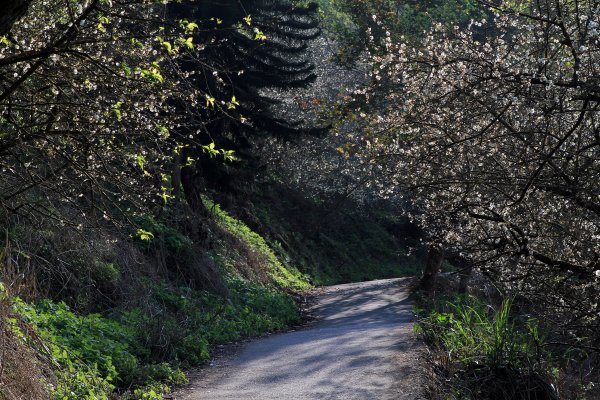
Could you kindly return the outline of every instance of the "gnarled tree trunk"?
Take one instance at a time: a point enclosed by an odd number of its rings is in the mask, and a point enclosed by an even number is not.
[[[420,289],[428,291],[434,288],[436,279],[441,269],[441,265],[444,259],[444,251],[441,247],[433,245],[429,247],[426,259],[425,267],[419,285]]]

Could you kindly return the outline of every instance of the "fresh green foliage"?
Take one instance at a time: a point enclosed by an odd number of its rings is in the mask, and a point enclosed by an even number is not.
[[[512,300],[505,300],[495,309],[475,297],[464,295],[449,295],[432,302],[423,298],[416,299],[420,306],[415,309],[420,318],[415,328],[426,340],[432,350],[432,360],[437,368],[437,374],[442,378],[439,383],[432,384],[431,391],[432,398],[457,399],[497,399],[501,400],[528,399],[555,399],[557,382],[556,365],[551,353],[544,350],[544,338],[539,334],[537,320],[511,312]]]
[[[473,297],[467,296],[457,296],[440,304],[439,309],[434,309],[420,319],[417,329],[429,340],[434,341],[435,345],[446,350],[451,360],[463,363],[482,363],[496,367],[509,365],[523,367],[530,366],[535,363],[539,356],[538,352],[541,340],[534,320],[528,320],[522,329],[517,329],[515,323],[510,320],[511,300],[504,300],[496,311]]]
[[[15,312],[35,328],[48,347],[44,349],[54,365],[58,367],[57,383],[52,392],[54,399],[105,399],[115,386],[120,377],[121,369],[133,369],[137,367],[137,360],[129,351],[127,340],[128,336],[124,327],[97,314],[93,314],[83,317],[73,314],[64,303],[56,304],[46,300],[35,306],[29,305],[16,298],[14,305]]]
[[[295,268],[288,264],[284,265],[281,260],[267,243],[264,238],[249,228],[245,223],[238,219],[233,218],[216,203],[205,197],[203,199],[206,207],[213,213],[214,218],[218,225],[228,233],[244,243],[248,247],[250,251],[258,255],[260,263],[264,264],[264,268],[272,281],[281,288],[284,288],[296,291],[303,290],[310,288],[307,277]],[[218,257],[225,266],[231,267],[227,254],[222,252]]]
[[[299,321],[298,312],[291,296],[266,286],[237,278],[232,278],[227,281],[228,293],[227,299],[204,291],[195,291],[185,287],[170,287],[163,283],[148,282],[147,290],[151,293],[150,303],[145,306],[154,311],[153,315],[138,308],[128,311],[121,316],[121,321],[134,329],[135,341],[140,349],[137,351],[142,359],[149,362],[155,359],[168,359],[187,366],[193,365],[207,361],[210,356],[210,345],[230,342],[246,336],[256,336],[268,331],[278,330]]]
[[[300,321],[297,308],[289,292],[306,289],[309,285],[303,275],[281,262],[262,237],[223,211],[216,205],[212,205],[214,221],[210,222],[220,240],[212,254],[199,254],[198,249],[166,211],[161,218],[139,217],[131,233],[131,251],[147,260],[160,257],[167,270],[136,277],[136,295],[130,304],[113,309],[110,316],[99,314],[78,314],[75,310],[83,312],[86,308],[77,308],[78,300],[72,308],[63,302],[55,302],[48,299],[30,303],[15,298],[13,308],[14,320],[11,324],[21,340],[50,362],[56,379],[52,380],[52,399],[108,399],[118,393],[128,399],[159,399],[169,391],[169,385],[185,383],[186,377],[181,369],[205,362],[210,358],[211,346],[282,329]],[[131,269],[107,248],[101,253],[70,253],[85,270],[89,270],[95,284],[102,282],[123,283]],[[201,256],[211,260],[215,274],[219,275],[223,286],[214,292],[202,290],[202,286],[190,287],[190,282],[171,274],[168,270],[201,268],[205,265],[192,262]],[[238,269],[240,261],[255,264],[257,276],[246,277]],[[19,261],[10,250],[8,241],[5,252],[10,258]],[[2,284],[0,290],[1,300],[8,296]],[[30,331],[20,328],[19,320],[31,327]],[[55,240],[56,236],[51,234],[48,239]]]
[[[46,299],[33,306],[16,298],[13,311],[35,329],[44,342],[39,351],[47,354],[57,371],[57,382],[52,391],[53,399],[107,399],[115,389],[134,386],[134,390],[125,396],[130,399],[161,399],[168,391],[168,385],[184,383],[188,380],[179,367],[199,364],[210,359],[210,345],[231,342],[242,337],[255,336],[299,322],[299,316],[292,297],[273,288],[236,278],[228,281],[229,297],[225,299],[205,291],[194,291],[185,287],[173,288],[162,283],[148,282],[154,315],[137,308],[123,313],[114,320],[98,314],[76,315],[63,303],[54,303]],[[158,345],[168,346],[169,351],[157,353]],[[31,337],[21,332],[24,341],[34,342]],[[169,362],[155,362],[161,358]]]

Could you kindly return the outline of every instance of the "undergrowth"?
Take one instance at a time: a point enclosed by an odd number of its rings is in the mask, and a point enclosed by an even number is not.
[[[193,291],[188,288],[171,288],[163,284],[149,285],[153,297],[155,314],[136,308],[109,319],[99,314],[77,315],[66,305],[45,300],[35,304],[28,304],[17,298],[13,302],[13,314],[30,325],[44,341],[36,344],[38,351],[47,353],[57,372],[56,384],[52,388],[52,399],[105,399],[116,390],[123,392],[132,387],[124,396],[131,399],[153,399],[169,392],[169,385],[186,383],[186,377],[181,368],[192,366],[209,360],[211,346],[281,329],[300,320],[291,296],[267,287],[239,279],[232,279],[229,283],[230,296],[225,303],[222,298],[204,291]],[[22,341],[32,343],[32,337],[21,331]]]
[[[375,207],[361,207],[349,200],[335,205],[308,198],[298,191],[275,183],[267,183],[250,190],[244,201],[229,205],[228,211],[262,237],[280,260],[285,260],[310,278],[314,285],[329,285],[415,275],[421,271],[420,255],[408,250],[418,247],[418,232],[406,221],[395,217],[392,210]]]
[[[432,301],[424,298],[418,299],[416,310],[419,320],[415,328],[424,338],[433,351],[434,381],[430,388],[430,394],[432,399],[526,400],[558,399],[553,374],[552,355],[542,349],[544,338],[540,335],[536,319],[511,314],[512,300],[504,300],[498,307],[493,307],[472,296],[452,294]]]
[[[214,216],[215,220],[219,227],[242,243],[242,247],[246,249],[248,253],[239,258],[240,246],[228,246],[226,242],[220,249],[218,256],[220,260],[230,271],[236,272],[243,271],[236,262],[246,263],[254,257],[258,258],[253,271],[258,274],[265,270],[268,275],[268,279],[283,289],[297,291],[308,290],[311,286],[306,275],[302,273],[288,262],[289,257],[282,253],[282,249],[277,249],[280,253],[279,257],[262,236],[252,230],[242,221],[231,216],[216,203],[204,197],[204,203]]]
[[[105,270],[124,295],[116,307],[104,309],[102,313],[87,313],[74,301],[67,305],[57,294],[54,299],[29,297],[25,301],[16,294],[5,295],[10,325],[10,332],[27,352],[42,365],[48,365],[49,371],[38,373],[49,391],[51,400],[110,399],[141,399],[160,400],[176,385],[186,382],[185,368],[208,362],[213,346],[283,329],[300,321],[299,313],[292,295],[310,288],[307,278],[274,252],[262,237],[220,209],[217,204],[206,200],[213,217],[204,223],[213,229],[209,248],[199,246],[192,240],[184,224],[148,217],[139,218],[125,257],[112,256],[108,247],[104,249],[102,261],[92,253],[71,251],[72,257],[90,263],[90,268]],[[16,240],[7,236],[2,264],[10,262],[13,269],[26,248],[10,249],[10,242]],[[140,269],[140,260],[144,260],[148,270]],[[205,282],[211,279],[219,282],[218,287]],[[132,266],[122,265],[123,260],[133,260]],[[74,246],[77,238],[68,243]],[[95,286],[101,278],[94,279]],[[3,393],[0,384],[0,400]]]

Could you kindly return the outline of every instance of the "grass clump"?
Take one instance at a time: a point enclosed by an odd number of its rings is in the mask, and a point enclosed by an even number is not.
[[[543,338],[540,336],[536,321],[531,318],[516,317],[511,314],[512,300],[505,299],[498,307],[491,307],[475,297],[464,295],[450,295],[434,301],[420,300],[416,311],[420,318],[415,328],[425,339],[434,351],[434,370],[440,381],[431,386],[431,397],[435,399],[449,399],[510,400],[521,399],[535,400],[558,399],[554,385],[546,382],[552,381],[551,355],[543,351]]]
[[[419,321],[418,331],[424,334],[428,339],[433,340],[438,347],[446,349],[451,356],[452,361],[464,363],[481,363],[493,366],[510,365],[530,365],[537,358],[535,353],[539,346],[539,337],[534,321],[530,320],[526,325],[528,331],[525,333],[517,329],[514,323],[510,321],[509,316],[511,305],[511,300],[504,300],[496,311],[475,298],[468,296],[457,296],[448,300],[438,309],[433,309]]]

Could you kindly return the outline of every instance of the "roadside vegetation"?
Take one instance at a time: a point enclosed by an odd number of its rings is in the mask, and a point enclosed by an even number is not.
[[[7,386],[7,398],[21,394],[33,398],[74,399],[94,399],[113,398],[116,394],[125,399],[161,399],[174,386],[188,382],[184,370],[210,361],[213,347],[283,329],[301,322],[300,309],[309,289],[317,282],[311,282],[313,270],[302,272],[305,265],[300,257],[311,257],[314,250],[327,251],[331,260],[341,255],[354,244],[339,236],[339,247],[331,249],[329,241],[318,242],[290,257],[277,241],[269,242],[243,222],[231,216],[216,203],[205,197],[208,250],[199,250],[182,227],[175,224],[174,212],[168,213],[170,220],[143,217],[136,224],[144,234],[122,239],[124,243],[101,248],[84,247],[65,256],[59,250],[58,238],[47,232],[27,232],[32,236],[43,235],[51,248],[38,248],[35,255],[32,241],[25,247],[23,231],[7,232],[2,258],[5,272],[13,269],[13,277],[26,260],[37,257],[63,257],[62,262],[69,263],[62,272],[77,282],[71,286],[60,277],[49,273],[47,287],[61,287],[62,293],[46,292],[53,298],[47,298],[27,281],[14,278],[12,286],[3,286],[2,295],[6,340],[29,358],[29,364],[8,359],[4,365],[6,377],[28,374],[38,383],[13,389]],[[398,263],[393,271],[360,268],[360,262],[367,266],[380,255],[374,252],[363,254],[363,259],[355,261],[363,279],[412,274],[412,270]],[[381,225],[375,233],[365,230],[363,234],[379,240],[382,233],[391,241],[396,240]],[[322,274],[332,282],[345,280],[336,275],[332,275],[325,262],[321,261]],[[82,245],[86,238],[73,237],[67,247]],[[279,230],[279,234],[292,235],[294,231]],[[87,290],[81,290],[79,285],[86,285]],[[317,212],[318,208],[304,211]]]
[[[141,250],[146,257],[155,256],[159,246],[163,262],[176,263],[181,268],[194,268],[195,257],[204,257],[204,263],[212,263],[214,287],[202,289],[166,274],[136,271],[137,276],[123,277],[120,273],[131,274],[132,270],[120,271],[123,266],[110,263],[92,266],[94,283],[89,288],[105,285],[128,285],[119,290],[124,298],[115,302],[111,310],[93,304],[95,299],[88,299],[90,308],[103,312],[88,313],[82,308],[89,293],[72,299],[57,294],[54,300],[34,296],[28,301],[11,296],[12,288],[4,287],[6,330],[16,345],[27,350],[37,371],[29,371],[32,377],[43,378],[50,384],[47,396],[58,399],[103,399],[118,391],[126,398],[159,398],[169,391],[169,386],[186,382],[184,369],[209,361],[213,346],[282,329],[300,321],[300,316],[292,295],[310,287],[307,281],[296,271],[285,269],[261,239],[242,224],[219,212],[213,228],[219,229],[224,220],[228,223],[226,234],[216,241],[214,252],[207,255],[194,253],[189,239],[175,230],[155,221],[144,225],[153,239],[131,243],[132,251]],[[7,365],[5,370],[15,369],[19,372],[20,365]],[[153,258],[144,258],[146,268],[150,268]],[[11,252],[4,260],[15,259]]]
[[[456,398],[461,399],[595,399],[599,394],[588,367],[596,361],[592,350],[557,342],[547,322],[538,319],[531,306],[525,299],[501,296],[493,287],[486,292],[476,289],[461,293],[457,292],[456,280],[451,277],[439,285],[434,293],[416,292],[414,296],[417,320],[415,331],[427,344],[429,351],[428,373],[430,378],[426,390],[429,398],[436,399]]]

